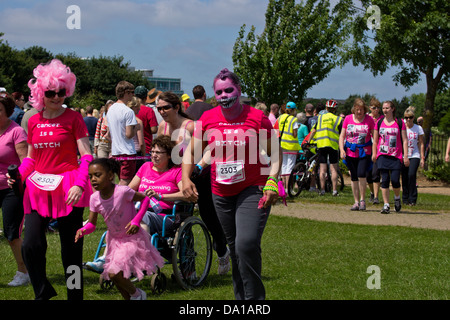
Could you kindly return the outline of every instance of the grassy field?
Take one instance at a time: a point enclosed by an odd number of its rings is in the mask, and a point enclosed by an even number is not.
[[[450,281],[448,275],[450,268],[450,232],[403,227],[385,226],[371,226],[313,221],[271,215],[263,239],[263,278],[266,288],[267,299],[272,300],[444,300],[450,299]],[[168,288],[162,295],[151,294],[150,276],[136,285],[148,292],[148,300],[234,300],[230,274],[222,277],[217,275],[217,263],[215,259],[205,287],[190,291],[182,291],[175,281],[170,281],[171,265],[164,266],[163,271],[168,277]],[[9,245],[4,237],[0,237],[0,256],[2,260],[0,271],[0,300],[32,300],[34,296],[31,286],[13,288],[6,286],[15,273],[16,267]],[[55,299],[66,300],[66,290],[61,261],[58,234],[48,233],[47,271],[49,279],[59,294]],[[109,291],[102,290],[98,284],[99,276],[92,272],[84,271],[84,295],[86,300],[123,300],[115,288]],[[450,207],[450,197],[446,196],[420,194],[421,202],[413,210],[441,211]],[[85,237],[84,260],[88,261],[93,259],[100,238],[105,228],[102,220],[95,233]],[[334,201],[351,204],[351,190],[346,187],[340,198],[299,196],[301,201],[322,202],[332,205]],[[374,283],[372,272],[368,272],[368,268],[373,265],[379,267],[379,289],[368,288],[368,283]]]

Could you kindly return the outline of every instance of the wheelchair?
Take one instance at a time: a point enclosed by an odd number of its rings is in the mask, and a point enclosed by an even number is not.
[[[193,215],[194,211],[194,204],[180,201],[176,201],[171,214],[164,217],[161,232],[156,233],[151,236],[151,243],[160,253],[165,260],[165,264],[171,264],[173,271],[172,278],[179,284],[182,289],[187,290],[199,287],[204,283],[209,273],[212,261],[212,242],[208,229],[201,219]],[[151,282],[152,293],[161,294],[166,290],[167,284],[167,277],[158,267],[158,271],[152,275]],[[94,261],[100,257],[103,250],[106,246],[105,238],[107,231],[102,235],[95,255]],[[103,279],[101,275],[99,281],[102,289],[107,290],[113,287],[112,281]],[[173,223],[170,227],[167,225],[168,219],[172,219]]]

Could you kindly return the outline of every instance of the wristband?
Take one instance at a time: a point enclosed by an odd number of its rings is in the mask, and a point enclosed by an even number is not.
[[[132,219],[131,224],[139,227],[140,225],[140,223],[143,217],[146,212],[150,202],[150,198],[146,197],[142,200],[140,209],[139,210],[135,217]]]
[[[18,169],[23,181],[25,181],[28,176],[34,171],[35,164],[35,160],[31,158],[27,157],[25,157],[22,162]]]
[[[80,158],[80,165],[78,169],[77,170],[78,174],[77,178],[74,183],[74,186],[78,186],[84,189],[89,179],[89,165],[93,160],[94,159],[92,155],[88,154],[86,154]]]
[[[201,172],[203,168],[201,165],[197,164],[196,163],[196,167],[198,167],[200,171]]]
[[[80,230],[82,231],[80,237],[82,237],[91,233],[95,231],[96,227],[95,225],[90,222],[88,222],[85,226],[79,229]]]

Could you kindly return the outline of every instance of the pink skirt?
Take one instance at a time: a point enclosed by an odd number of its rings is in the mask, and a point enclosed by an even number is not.
[[[74,207],[89,207],[89,201],[92,194],[92,187],[89,180],[85,186],[83,193],[79,201],[74,206],[68,205],[65,202],[68,196],[68,192],[73,186],[79,175],[78,170],[73,170],[59,174],[64,177],[58,187],[52,191],[44,191],[37,187],[30,179],[31,174],[27,179],[23,202],[25,214],[30,214],[32,209],[33,210],[37,211],[41,216],[55,219],[69,215],[72,211]]]
[[[102,276],[109,281],[109,274],[116,274],[122,271],[124,278],[130,278],[132,275],[137,277],[140,281],[144,276],[144,270],[148,276],[157,272],[157,267],[161,268],[164,264],[164,260],[157,249],[150,243],[150,235],[140,228],[139,232],[133,235],[126,235],[122,237],[110,237],[110,233],[108,232],[106,237],[107,251],[105,259],[104,270]]]

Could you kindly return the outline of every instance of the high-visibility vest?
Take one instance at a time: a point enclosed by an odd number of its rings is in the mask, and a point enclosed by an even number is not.
[[[323,114],[319,115],[317,124],[316,125],[316,132],[314,136],[316,140],[317,144],[317,148],[330,147],[335,150],[339,150],[339,126],[342,121],[342,117],[336,115],[330,112],[328,112]]]
[[[301,149],[297,139],[294,135],[294,130],[293,125],[297,122],[297,118],[288,114],[282,114],[279,119],[279,128],[281,136],[281,148],[286,149],[284,150],[298,151]]]

